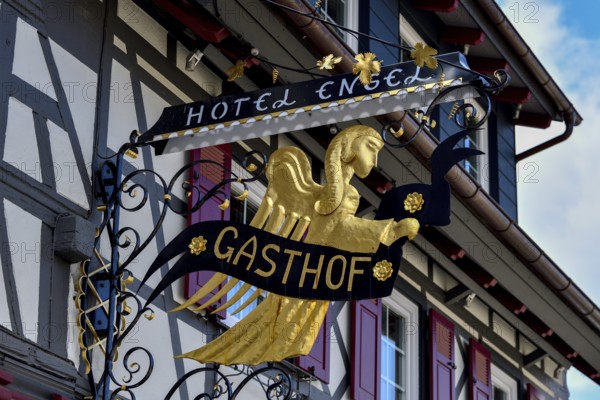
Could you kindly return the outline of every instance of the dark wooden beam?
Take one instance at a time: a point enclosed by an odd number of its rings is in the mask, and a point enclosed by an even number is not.
[[[445,292],[445,301],[444,299],[445,304],[449,304],[457,302],[466,297],[471,291],[468,287],[462,284],[458,284],[458,285],[451,289]]]
[[[180,22],[204,40],[214,43],[219,43],[230,36],[230,32],[213,17],[207,13],[200,12],[198,8],[187,4],[185,2],[177,3],[167,0],[153,0],[154,4]]]
[[[545,129],[549,127],[552,121],[551,117],[545,114],[529,113],[525,112],[521,112],[518,119],[513,120],[513,123],[516,125],[532,127],[536,128]]]
[[[512,311],[515,315],[519,315],[526,312],[527,308],[524,304],[511,293],[507,290],[500,286],[495,287],[488,289],[491,294],[507,308]]]
[[[499,93],[493,96],[493,99],[496,101],[515,104],[521,104],[526,102],[531,99],[532,93],[527,88],[515,87],[510,87],[506,88]]]
[[[452,240],[448,238],[443,234],[439,231],[433,228],[425,227],[421,229],[421,234],[423,234],[440,252],[454,261],[464,258],[466,254],[465,250]]]
[[[497,70],[502,69],[508,71],[509,65],[507,61],[503,59],[488,58],[482,57],[469,56],[468,61],[469,67],[473,70],[487,75],[491,75]]]
[[[543,349],[537,348],[538,349],[534,350],[528,354],[523,356],[523,366],[526,368],[534,364],[538,361],[546,356],[547,354]]]
[[[457,10],[459,4],[459,0],[413,0],[413,7],[418,10],[426,11],[441,12],[445,12],[449,13],[453,12]]]
[[[477,28],[471,28],[452,26],[444,26],[440,32],[440,40],[445,43],[465,45],[478,45],[484,42],[485,36],[482,30]]]

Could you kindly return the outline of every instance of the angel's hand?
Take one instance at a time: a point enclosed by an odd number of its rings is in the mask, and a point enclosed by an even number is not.
[[[406,236],[409,240],[413,240],[417,236],[420,226],[418,220],[413,218],[405,218],[396,223],[393,229],[394,233],[395,233],[396,239]]]

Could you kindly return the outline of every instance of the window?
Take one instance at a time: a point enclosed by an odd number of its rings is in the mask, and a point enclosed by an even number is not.
[[[322,0],[320,10],[324,20],[346,27],[350,29],[357,30],[358,26],[358,0]],[[356,52],[358,48],[358,40],[356,36],[351,33],[345,31],[338,28],[332,27],[337,34]]]
[[[517,391],[517,384],[516,380],[511,377],[506,373],[493,364],[492,363],[491,370],[492,381],[493,391],[493,400],[518,400]]]
[[[418,307],[404,296],[395,291],[389,298],[385,298],[382,313],[381,373],[381,400],[408,400],[418,398]]]
[[[241,194],[243,189],[241,185],[236,184],[232,184],[231,193],[230,208],[231,212],[230,217],[230,221],[244,224],[249,224],[256,213],[264,195],[266,188],[260,182],[257,181],[248,183],[248,196],[243,200],[234,199]],[[228,314],[225,323],[231,326],[246,316],[259,305],[261,301],[266,297],[268,293],[264,292],[248,306],[236,314],[229,313],[235,311],[251,297],[256,291],[256,287],[251,287],[238,301],[230,306],[227,310]],[[248,177],[249,175],[241,165],[234,160],[232,163],[232,172],[241,177]],[[242,286],[245,283],[241,281],[234,286],[229,293],[236,293]]]
[[[382,399],[396,399],[401,400],[405,399],[405,371],[406,367],[404,331],[405,319],[397,315],[384,304],[382,312],[382,341],[381,362],[382,366],[381,373],[381,387]]]
[[[428,44],[417,32],[410,24],[402,14],[399,14],[399,22],[400,44],[403,46],[413,48],[415,47],[416,43],[421,43]],[[402,50],[400,56],[400,62],[412,61],[412,59],[410,56],[410,51],[406,51]]]
[[[463,166],[468,173],[482,186],[484,190],[489,191],[489,181],[488,158],[487,151],[488,153],[488,127],[486,121],[481,127],[476,130],[471,131],[464,139],[464,147],[469,148],[475,148],[480,150],[486,154],[470,157],[463,161]],[[485,110],[476,99],[471,98],[467,98],[466,101],[474,106],[476,111],[476,115],[480,118],[485,114]]]

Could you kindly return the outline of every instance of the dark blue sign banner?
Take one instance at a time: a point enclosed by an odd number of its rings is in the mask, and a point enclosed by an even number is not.
[[[440,83],[449,85],[476,80],[478,76],[470,71],[462,53],[450,53],[436,58],[443,63],[443,68],[432,69],[419,67],[412,61],[382,67],[380,74],[374,74],[371,84],[361,85],[359,76],[349,73],[251,92],[215,98],[209,101],[184,104],[165,108],[157,123],[137,140],[141,143],[152,143],[158,153],[178,151],[270,135],[409,109],[427,106],[437,94]]]
[[[391,293],[401,260],[401,245],[381,246],[375,254],[349,252],[326,246],[309,244],[284,238],[250,226],[223,221],[209,221],[192,225],[181,233],[162,250],[149,269],[143,282],[163,265],[184,251],[182,255],[156,288],[148,300],[148,304],[163,290],[176,280],[188,273],[203,270],[219,272],[237,278],[269,292],[284,296],[304,299],[339,300],[355,300],[384,297]]]

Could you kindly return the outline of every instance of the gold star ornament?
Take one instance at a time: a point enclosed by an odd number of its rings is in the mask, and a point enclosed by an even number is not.
[[[389,261],[385,260],[377,262],[373,268],[373,275],[377,280],[381,281],[385,281],[391,277],[393,272],[392,265]]]
[[[355,75],[359,75],[359,77],[361,84],[366,85],[370,84],[372,79],[372,74],[380,72],[381,66],[381,62],[374,59],[377,57],[374,53],[368,52],[357,54],[355,57],[356,62],[353,66],[352,71]]]
[[[317,60],[317,64],[316,62],[317,67],[321,70],[329,70],[333,69],[335,65],[341,62],[342,58],[343,57],[334,57],[333,54],[329,54],[321,59],[322,60]]]
[[[421,210],[424,204],[424,200],[422,194],[415,192],[408,194],[404,202],[404,209],[410,213],[413,214],[416,212]]]
[[[204,236],[198,236],[193,238],[188,246],[190,250],[190,252],[194,255],[198,255],[202,252],[206,250],[207,239],[206,241],[203,237]]]
[[[242,77],[244,75],[245,61],[241,60],[238,60],[235,65],[227,69],[228,81],[233,81],[238,78]]]
[[[410,56],[414,61],[417,66],[421,67],[426,66],[431,69],[436,69],[438,65],[437,60],[433,56],[438,55],[438,51],[420,42],[415,44],[415,49],[410,52]]]

